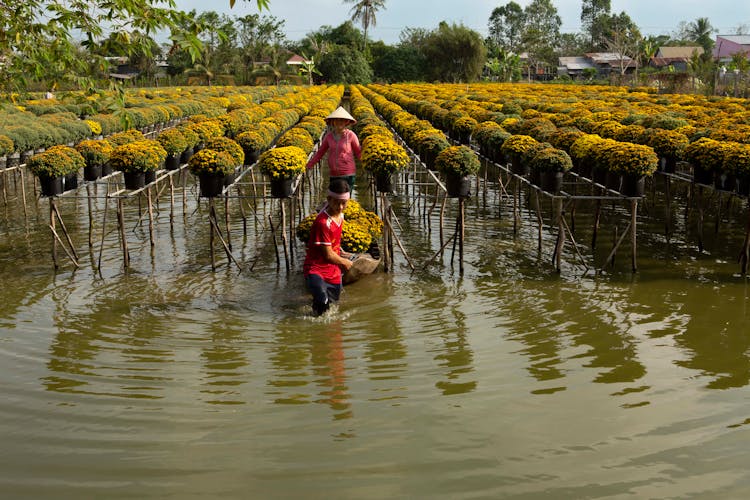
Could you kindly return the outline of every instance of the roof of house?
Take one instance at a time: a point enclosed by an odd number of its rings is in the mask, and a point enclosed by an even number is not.
[[[564,67],[571,71],[581,70],[594,67],[590,60],[588,58],[580,56],[572,56],[570,57],[559,57],[558,62],[559,66]]]
[[[607,66],[611,68],[618,68],[623,63],[624,67],[630,68],[631,67],[638,67],[638,62],[627,56],[612,52],[601,52],[599,53],[586,53],[585,56],[589,58],[595,66]]]
[[[721,38],[740,45],[750,45],[750,35],[718,35],[717,38]]]
[[[299,65],[309,62],[306,59],[296,54],[293,54],[286,62],[286,64]]]
[[[655,56],[656,58],[665,59],[682,59],[686,60],[691,58],[694,53],[701,55],[704,51],[702,47],[698,46],[676,46],[674,47],[660,47]]]

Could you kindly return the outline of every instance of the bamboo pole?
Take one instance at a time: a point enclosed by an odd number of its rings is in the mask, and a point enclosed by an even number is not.
[[[286,212],[285,208],[284,199],[280,198],[279,200],[281,216],[281,220],[280,224],[282,245],[284,254],[286,269],[288,273],[290,270],[290,262],[289,253],[287,247],[286,220]]]
[[[226,239],[226,243],[230,251],[232,249],[231,234],[230,208],[229,205],[229,198],[227,195],[224,200],[225,217]]]
[[[630,226],[631,234],[631,245],[632,255],[631,259],[632,263],[632,271],[637,272],[637,221],[638,199],[631,199],[631,222]]]
[[[464,232],[465,210],[465,203],[463,197],[459,197],[459,216],[458,214],[460,228],[459,241],[459,270],[461,275],[463,275],[464,269]]]
[[[155,247],[154,234],[154,228],[153,215],[151,193],[151,187],[146,188],[147,207],[149,219],[149,233],[150,245],[152,248]]]
[[[88,244],[90,249],[93,248],[93,232],[94,226],[93,215],[92,200],[90,187],[87,183],[86,188],[87,195],[88,217],[89,224],[88,229]]]
[[[76,262],[79,258],[72,241],[62,218],[57,208],[56,204],[53,204],[54,211],[57,219],[60,224],[69,246],[72,253],[75,257]],[[54,227],[53,230],[54,233]]]
[[[129,268],[130,263],[124,222],[123,205],[122,198],[117,197],[117,212],[118,224],[119,232],[121,240],[121,246],[123,254],[124,266],[126,269]]]
[[[55,233],[55,228],[56,222],[54,212],[54,198],[49,196],[49,217],[50,221],[49,225],[53,233]],[[59,267],[57,256],[57,239],[53,238],[52,247],[52,255],[54,267],[56,269],[60,268]]]
[[[214,198],[210,196],[209,201],[209,212],[210,234],[209,239],[210,255],[212,271],[216,271],[216,260],[214,247],[215,231],[216,231],[215,226],[212,220],[211,220],[213,212],[214,202]]]

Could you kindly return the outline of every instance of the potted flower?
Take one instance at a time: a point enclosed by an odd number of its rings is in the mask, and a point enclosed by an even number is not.
[[[732,168],[737,178],[737,191],[739,195],[746,196],[750,195],[750,144],[734,143],[728,151],[725,157],[725,162],[724,169],[728,170]]]
[[[186,142],[186,147],[180,155],[180,164],[184,164],[188,162],[194,153],[194,149],[200,141],[200,137],[192,128],[185,126],[180,126],[175,129],[179,130],[183,137]]]
[[[251,165],[258,161],[258,156],[270,146],[270,141],[266,135],[256,130],[250,130],[240,133],[235,139],[242,148],[244,152],[246,165]]]
[[[199,178],[199,183],[201,196],[206,197],[215,197],[223,192],[225,175],[233,173],[236,164],[234,159],[226,152],[203,148],[192,156],[188,164],[190,171]]]
[[[75,147],[85,160],[86,164],[84,168],[84,179],[88,181],[92,181],[97,179],[103,175],[103,171],[104,165],[108,163],[113,148],[109,141],[103,140],[85,140],[78,143]]]
[[[502,146],[506,140],[512,135],[500,126],[499,128],[490,130],[483,135],[484,147],[486,154],[490,159],[492,161],[496,163],[504,163],[504,155],[502,151]]]
[[[57,195],[63,193],[63,180],[64,176],[76,171],[78,166],[75,162],[71,160],[73,154],[66,154],[59,150],[49,150],[36,154],[27,162],[27,166],[31,172],[39,178],[41,186],[42,195],[47,196]],[[75,150],[71,150],[76,154],[80,156]],[[81,156],[81,163],[85,162]]]
[[[510,162],[512,172],[518,175],[525,175],[529,173],[529,165],[523,163],[522,159],[524,154],[528,152],[537,142],[532,136],[516,134],[507,138],[502,144],[501,151]]]
[[[406,168],[409,164],[409,157],[404,148],[398,144],[390,137],[375,134],[368,137],[363,141],[362,148],[361,161],[363,168],[371,173],[375,178],[377,191],[382,192],[388,192],[392,191],[392,176],[393,174]]]
[[[63,189],[66,191],[76,189],[78,186],[78,171],[86,165],[84,158],[73,147],[62,145],[58,145],[48,148],[45,152],[56,154],[66,157],[70,165],[69,170],[64,176],[63,181]]]
[[[0,134],[0,169],[6,168],[7,162],[7,154],[12,153],[14,148],[13,140],[5,135]]]
[[[282,134],[276,144],[277,147],[292,146],[300,147],[305,153],[309,153],[313,150],[314,142],[309,133],[304,129],[300,127],[293,127]]]
[[[714,172],[719,171],[723,168],[724,162],[723,143],[707,137],[701,137],[700,139],[687,145],[684,152],[685,159],[693,166],[693,178],[694,182],[702,184],[712,184]]]
[[[645,130],[643,137],[645,144],[652,147],[658,156],[664,160],[664,170],[669,173],[674,173],[677,161],[683,157],[684,151],[689,143],[688,137],[681,133],[676,131],[657,128]]]
[[[160,143],[167,153],[165,161],[165,168],[168,170],[175,170],[179,168],[181,155],[187,148],[187,142],[181,132],[175,128],[171,128],[163,131],[157,136],[156,140]]]
[[[593,134],[584,134],[573,141],[568,151],[578,174],[589,179],[593,179],[593,170],[595,163],[594,156],[598,146],[603,140],[600,136]]]
[[[614,146],[610,147],[607,154],[610,171],[622,176],[622,183],[619,190],[623,195],[631,197],[639,197],[644,195],[645,177],[650,176],[658,169],[659,158],[650,146],[621,142],[617,142]]]
[[[531,171],[539,172],[540,186],[542,190],[555,194],[561,190],[564,173],[568,171],[572,168],[572,161],[569,155],[565,151],[552,147],[544,147],[536,151],[530,162]]]
[[[261,154],[258,160],[260,172],[268,176],[271,182],[271,196],[279,198],[290,197],[293,192],[293,183],[295,179],[305,171],[305,167],[307,160],[307,154],[301,149],[295,146],[286,146],[273,148]]]
[[[451,146],[450,143],[442,132],[434,129],[434,132],[418,133],[415,137],[416,145],[419,152],[420,158],[428,169],[432,170],[436,170],[435,161],[440,152]]]
[[[225,185],[231,185],[234,181],[237,167],[243,165],[244,159],[244,150],[237,142],[227,137],[218,137],[210,140],[206,143],[206,149],[211,149],[217,151],[222,151],[228,153],[232,158],[234,162],[234,168],[230,173],[225,176]]]
[[[146,173],[153,173],[163,164],[167,154],[159,142],[147,139],[128,143],[115,147],[110,156],[110,162],[113,168],[123,172],[126,189],[138,189],[144,187],[146,183]]]
[[[459,118],[453,121],[451,128],[453,135],[460,144],[469,144],[470,142],[472,133],[474,129],[478,124],[476,120],[467,115]]]
[[[463,145],[459,146],[451,146],[444,150],[437,156],[436,163],[436,168],[446,176],[446,189],[449,197],[468,197],[470,194],[470,183],[469,176],[475,174],[479,171],[480,165],[478,158],[470,147]]]
[[[488,138],[490,133],[495,130],[502,130],[502,127],[497,123],[493,121],[485,121],[477,124],[472,131],[472,137],[478,145],[480,153],[486,157],[490,158],[490,151],[488,148]]]

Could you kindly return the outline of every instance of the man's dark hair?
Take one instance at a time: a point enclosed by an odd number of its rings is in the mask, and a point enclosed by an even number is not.
[[[349,186],[348,182],[344,179],[332,179],[329,184],[329,190],[337,194],[343,194],[349,192]]]

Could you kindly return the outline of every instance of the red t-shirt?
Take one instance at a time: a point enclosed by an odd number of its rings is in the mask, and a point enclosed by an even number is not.
[[[325,246],[331,246],[335,255],[340,255],[340,249],[343,220],[343,213],[339,224],[324,209],[317,216],[311,229],[307,247],[307,251],[303,267],[304,275],[316,274],[322,277],[327,283],[336,284],[342,284],[342,274],[339,265],[328,262],[325,257]]]

